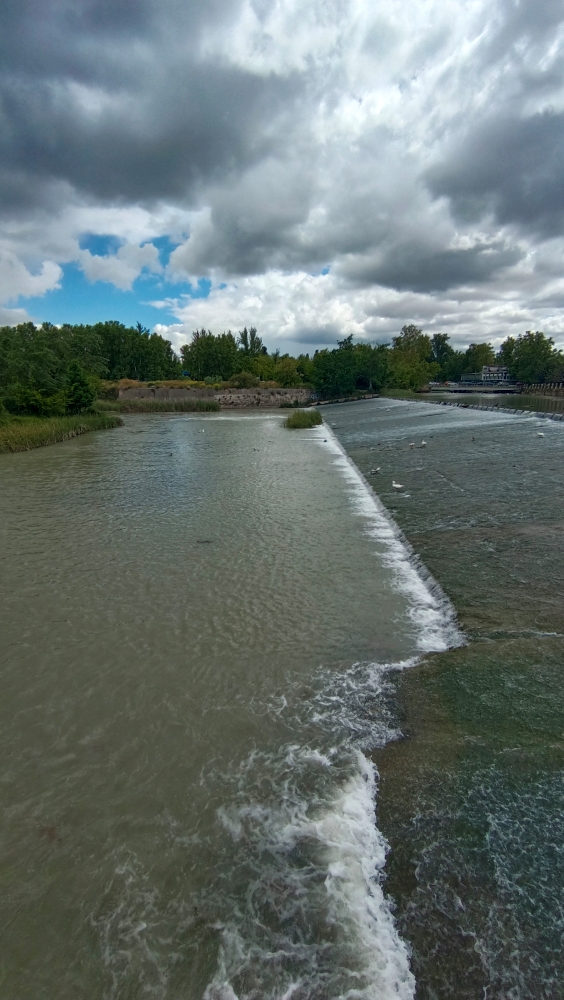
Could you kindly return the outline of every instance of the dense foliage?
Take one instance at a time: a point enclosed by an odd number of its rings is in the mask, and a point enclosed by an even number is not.
[[[496,354],[490,343],[471,343],[466,352],[454,350],[448,343],[449,337],[444,334],[435,334],[431,341],[433,357],[439,366],[437,378],[442,381],[458,381],[465,373],[479,373],[484,365],[502,365],[507,367],[512,378],[525,384],[530,384],[564,380],[564,353],[555,349],[553,340],[540,331],[533,332],[529,331],[517,338],[508,337],[502,344]]]
[[[92,325],[64,325],[60,327],[47,323],[38,328],[32,323],[0,328],[0,399],[10,412],[34,414],[38,416],[58,416],[87,409],[95,398],[97,381],[101,376],[112,379],[129,378],[139,380],[175,378],[181,374],[181,363],[173,352],[170,342],[140,326],[129,328],[118,322],[111,321]]]
[[[285,387],[308,385],[327,398],[386,388],[417,389],[431,381],[457,381],[466,373],[480,372],[483,364],[506,364],[512,377],[524,383],[564,380],[564,355],[555,349],[553,340],[538,331],[505,340],[496,355],[491,343],[472,343],[465,352],[453,349],[446,334],[438,333],[430,337],[415,325],[405,325],[390,345],[354,344],[352,336],[345,337],[336,347],[294,357],[276,351],[270,355],[254,327],[242,330],[236,338],[230,331],[217,335],[203,329],[194,333],[178,359],[169,341],[139,325],[129,328],[116,321],[88,325],[36,326],[30,323],[0,328],[0,406],[13,413],[53,416],[82,412],[91,406],[102,378],[115,382],[120,379],[143,381],[171,380],[186,377],[211,384],[221,383],[243,388],[270,382]]]

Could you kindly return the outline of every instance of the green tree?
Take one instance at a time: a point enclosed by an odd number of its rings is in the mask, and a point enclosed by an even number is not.
[[[210,331],[203,330],[193,332],[191,344],[182,346],[181,351],[183,367],[195,380],[212,379],[216,381],[228,380],[241,366],[240,357],[235,339],[231,332],[226,333],[216,336]]]
[[[436,376],[439,370],[439,364],[434,360],[431,339],[426,335],[414,323],[403,327],[398,336],[392,339],[392,347],[389,353],[389,382],[392,387],[407,389],[417,389],[426,384]]]
[[[313,384],[314,374],[314,367],[313,360],[309,358],[309,354],[300,354],[297,359],[297,369],[303,381],[309,384]]]
[[[109,321],[104,323],[96,324],[92,329],[100,338],[103,354],[106,359],[108,376],[112,381],[124,378],[134,379],[142,381],[178,378],[182,372],[180,361],[174,352],[170,342],[156,333],[151,334],[149,330],[138,323],[136,328],[128,327],[116,321]]]
[[[494,349],[490,343],[471,343],[465,353],[466,361],[465,371],[481,373],[483,365],[494,365],[496,361]]]
[[[458,350],[454,350],[452,355],[444,362],[444,376],[446,381],[459,382],[462,375],[467,369],[467,362],[466,353]]]
[[[373,345],[361,343],[354,346],[356,366],[356,389],[380,390],[386,383],[388,370],[388,348],[384,345]]]
[[[501,346],[498,355],[499,362],[506,365],[509,369],[511,375],[519,381],[528,384],[551,381],[557,377],[558,370],[563,367],[561,353],[554,348],[554,341],[542,332],[538,331],[529,331],[515,339],[510,337],[505,340]]]
[[[246,327],[239,334],[238,342],[241,353],[245,359],[250,358],[254,358],[262,354],[267,353],[267,348],[262,344],[262,339],[258,336],[256,328],[251,327],[248,331]]]
[[[299,386],[302,382],[302,378],[298,370],[298,363],[296,359],[286,355],[279,359],[274,367],[274,377],[280,386],[284,387]]]
[[[89,408],[95,400],[95,392],[85,373],[76,360],[73,360],[69,365],[67,377],[66,396],[66,403],[68,411],[72,413],[77,413]]]
[[[433,359],[439,366],[438,377],[442,382],[450,379],[447,373],[449,364],[451,364],[457,354],[449,343],[449,335],[442,333],[436,333],[431,339],[431,348]]]

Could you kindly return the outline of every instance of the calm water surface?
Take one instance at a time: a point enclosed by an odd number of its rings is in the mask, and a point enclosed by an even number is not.
[[[5,1000],[151,997],[184,1000],[379,998],[413,997],[414,983],[407,952],[380,886],[386,845],[374,822],[374,769],[366,754],[395,736],[386,663],[400,667],[424,651],[440,650],[458,639],[446,605],[419,580],[386,516],[326,429],[290,434],[277,416],[167,416],[132,416],[120,430],[89,435],[54,447],[0,458],[2,843],[0,870],[1,995]]]

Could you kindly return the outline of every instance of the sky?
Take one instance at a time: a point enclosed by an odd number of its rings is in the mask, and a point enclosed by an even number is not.
[[[201,326],[218,333],[254,325],[270,350],[310,353],[353,333],[354,339],[385,344],[408,322],[430,333],[447,332],[456,348],[540,329],[564,347],[564,6],[558,0],[181,0],[5,0],[0,7],[0,323],[137,321],[169,338],[177,350]]]

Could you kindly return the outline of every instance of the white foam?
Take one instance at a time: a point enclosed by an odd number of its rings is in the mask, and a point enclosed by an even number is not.
[[[236,810],[241,828],[245,827],[251,843],[261,848],[259,854],[278,859],[275,881],[283,901],[291,896],[302,906],[306,896],[322,925],[314,940],[285,933],[283,920],[276,934],[263,938],[256,932],[262,923],[256,915],[249,921],[234,920],[222,927],[217,970],[204,995],[204,1000],[251,1000],[260,988],[263,1000],[289,1000],[297,990],[300,997],[313,996],[336,1000],[414,1000],[415,980],[409,966],[409,951],[396,930],[390,906],[383,892],[381,879],[389,846],[375,824],[375,766],[359,751],[353,772],[330,802],[312,808],[304,797],[282,801],[275,807],[266,808],[248,804]],[[295,849],[307,850],[310,863],[304,867],[295,867],[288,860]],[[238,843],[241,832],[223,810],[218,818]],[[295,972],[288,978],[273,971],[291,957]],[[313,870],[320,873],[312,892],[311,876]],[[240,980],[249,985],[237,993],[234,986]],[[259,895],[266,895],[270,889],[267,880]]]
[[[456,623],[456,614],[450,601],[413,551],[409,543],[357,467],[346,453],[330,428],[325,424],[317,430],[317,442],[335,456],[334,464],[343,476],[349,488],[349,498],[354,512],[365,519],[367,533],[384,548],[383,564],[392,570],[394,588],[408,597],[410,604],[409,615],[416,628],[417,636],[417,647],[423,652],[437,652],[463,644],[464,639]]]
[[[381,882],[388,846],[376,825],[374,801],[375,793],[375,767],[363,754],[358,752],[359,771],[348,781],[324,816],[312,825],[316,837],[326,850],[328,874],[325,883],[330,904],[330,919],[339,924],[352,923],[364,979],[369,979],[368,986],[347,994],[364,1000],[411,999],[415,994],[415,979],[410,970],[408,950],[397,932],[389,905],[384,895]]]

